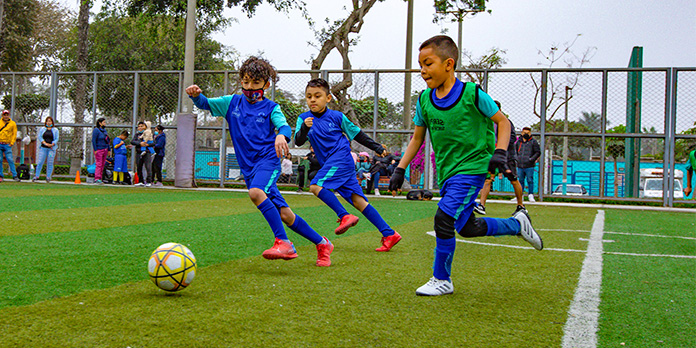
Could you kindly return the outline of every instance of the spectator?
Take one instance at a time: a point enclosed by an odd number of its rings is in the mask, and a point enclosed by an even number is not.
[[[525,187],[525,177],[529,188],[529,193],[528,197],[530,202],[536,202],[533,195],[534,191],[534,175],[535,163],[539,158],[541,153],[539,144],[536,140],[532,138],[530,127],[524,127],[522,131],[522,136],[517,140],[516,148],[519,166],[518,169],[518,176],[523,192]]]
[[[125,144],[125,140],[129,135],[129,131],[123,130],[119,136],[114,139],[113,144],[114,152],[114,156],[113,183],[115,184],[126,185],[125,174],[128,170],[127,157],[128,148],[132,148],[134,146],[129,144],[127,145]]]
[[[150,187],[153,178],[152,167],[152,155],[154,152],[154,141],[151,139],[145,142],[145,137],[147,131],[150,131],[150,121],[142,121],[138,123],[138,131],[137,136],[134,136],[131,144],[136,145],[136,150],[139,155],[137,159],[137,174],[140,181],[136,186],[143,186]],[[143,174],[143,166],[145,167],[146,173],[146,178]]]
[[[288,152],[281,162],[281,175],[278,181],[278,182],[283,183],[289,183],[293,173],[292,165],[292,155]]]
[[[7,161],[14,181],[20,182],[20,180],[17,174],[12,149],[17,137],[17,127],[15,122],[10,117],[10,112],[7,110],[3,110],[1,119],[0,120],[0,183],[3,179],[2,161],[3,155]]]
[[[157,125],[154,133],[155,135],[155,144],[154,149],[155,155],[153,160],[152,167],[154,174],[154,186],[162,186],[163,181],[162,170],[163,162],[165,154],[166,142],[166,135],[164,132],[165,128],[161,125]]]
[[[370,166],[369,157],[362,155],[359,158],[358,162],[356,164],[356,174],[359,181],[362,187],[362,180],[365,179],[369,179],[370,174],[369,173]]]
[[[309,161],[309,171],[307,176],[307,180],[310,181],[314,178],[321,167],[317,158],[316,157],[314,150],[312,146],[310,146],[310,153],[306,156],[301,158]],[[298,177],[298,187],[299,185],[298,191],[302,191],[304,184],[304,173]]]
[[[684,190],[684,199],[692,193],[692,183],[694,170],[696,170],[696,149],[688,152],[686,167],[687,174],[686,187]],[[696,194],[692,195],[692,199],[696,198]]]
[[[103,184],[102,179],[105,163],[109,150],[109,138],[105,128],[106,124],[105,118],[100,118],[96,121],[96,125],[93,130],[92,139],[92,144],[96,166],[95,171],[95,184]]]
[[[35,176],[32,180],[34,182],[39,179],[44,163],[46,163],[46,182],[50,183],[53,171],[54,162],[56,151],[56,146],[59,139],[59,132],[54,125],[53,118],[49,116],[45,120],[45,125],[39,129],[37,136],[37,140],[41,140],[40,145],[38,148],[38,155]]]

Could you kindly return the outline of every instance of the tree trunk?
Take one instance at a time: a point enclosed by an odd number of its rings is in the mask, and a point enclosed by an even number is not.
[[[367,0],[365,1],[353,0],[353,9],[349,16],[331,34],[323,43],[316,58],[311,61],[311,70],[320,70],[323,63],[326,58],[333,49],[337,49],[341,55],[343,63],[341,67],[345,70],[353,69],[349,57],[351,42],[349,36],[350,33],[359,33],[364,22],[364,17],[372,7],[378,0]],[[347,91],[352,85],[352,73],[348,72],[344,72],[342,81],[332,87],[331,91],[335,98],[335,102],[331,107],[342,112],[354,123],[360,128],[360,124],[352,107],[349,102],[349,97]],[[319,78],[318,73],[313,73],[312,78]]]
[[[89,13],[92,5],[91,0],[81,0],[80,8],[78,18],[78,51],[76,63],[77,71],[83,72],[87,70],[88,39],[89,21]],[[75,115],[75,123],[80,124],[84,122],[84,112],[86,108],[85,104],[87,89],[87,75],[79,75],[76,77],[75,94],[74,99],[72,104]],[[81,128],[75,128],[69,150],[71,161],[70,174],[73,175],[80,169],[81,162],[83,158],[83,136],[84,130]]]

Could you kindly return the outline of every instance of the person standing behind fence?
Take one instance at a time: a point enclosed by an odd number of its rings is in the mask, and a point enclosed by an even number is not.
[[[696,148],[688,153],[686,165],[687,177],[686,183],[686,187],[684,190],[684,198],[690,195],[692,191],[692,184],[693,174],[696,169]],[[696,198],[696,194],[691,198]]]
[[[128,145],[125,144],[125,140],[129,135],[129,131],[123,130],[119,136],[115,138],[113,142],[114,154],[114,161],[113,178],[114,184],[126,185],[125,178],[125,174],[128,170],[127,157],[127,149],[132,147],[133,145],[128,144]]]
[[[152,172],[152,155],[154,152],[154,142],[152,138],[152,133],[150,129],[150,121],[140,121],[138,124],[138,132],[136,137],[135,134],[131,143],[138,146],[135,150],[140,154],[137,158],[137,174],[140,181],[134,186],[143,186],[150,187],[151,185],[153,173]],[[143,167],[145,167],[146,173],[146,178],[143,174]],[[149,130],[149,140],[146,140],[147,133]]]
[[[95,171],[95,184],[103,184],[102,177],[106,159],[109,151],[109,138],[105,128],[106,124],[105,118],[100,118],[96,121],[96,125],[93,130],[92,139],[92,144],[96,166]]]
[[[522,136],[517,140],[516,148],[519,166],[518,169],[518,178],[523,191],[525,187],[525,178],[528,185],[528,197],[530,202],[536,202],[533,195],[534,191],[534,175],[535,163],[539,158],[541,153],[539,143],[531,136],[531,128],[527,127],[523,127]]]
[[[53,118],[49,116],[45,120],[45,126],[40,128],[37,134],[37,139],[41,140],[40,145],[38,148],[38,155],[35,176],[32,180],[34,182],[38,180],[40,176],[44,163],[46,163],[46,182],[50,183],[52,176],[56,151],[56,146],[59,139],[59,132],[54,125]]]
[[[281,162],[281,175],[278,181],[278,182],[283,183],[289,183],[293,173],[292,155],[288,152]]]
[[[2,110],[2,117],[0,120],[0,183],[3,179],[2,161],[3,155],[6,159],[9,167],[12,174],[13,180],[19,182],[20,180],[18,176],[14,162],[14,157],[12,152],[12,148],[17,138],[17,127],[15,122],[10,119],[10,112],[7,110]]]
[[[165,154],[166,142],[166,135],[164,132],[165,127],[161,125],[157,125],[154,133],[155,135],[155,144],[154,148],[155,154],[152,165],[153,170],[154,174],[154,186],[162,186],[163,181],[162,170],[163,162]]]

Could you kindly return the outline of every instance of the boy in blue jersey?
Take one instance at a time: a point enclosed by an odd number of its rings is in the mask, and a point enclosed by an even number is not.
[[[434,220],[436,243],[434,254],[433,276],[427,283],[416,290],[417,295],[435,296],[453,293],[453,286],[450,278],[452,261],[455,249],[455,231],[464,237],[519,235],[539,251],[543,248],[542,240],[533,228],[526,210],[517,211],[511,218],[476,218],[472,212],[478,193],[483,186],[487,173],[510,173],[507,163],[507,150],[511,125],[491,98],[476,85],[470,82],[464,83],[454,77],[459,51],[453,40],[447,36],[441,35],[426,40],[419,48],[419,61],[422,76],[428,87],[419,97],[414,118],[415,130],[412,138],[390,181],[390,190],[395,191],[403,184],[405,169],[417,153],[424,140],[425,134],[429,131],[436,160],[441,197]],[[497,144],[494,134],[494,122],[498,126]]]
[[[376,251],[384,252],[388,251],[401,240],[401,236],[386,223],[374,207],[369,204],[355,175],[355,164],[351,153],[350,140],[354,140],[379,154],[387,152],[382,146],[371,139],[339,111],[328,109],[327,104],[332,100],[328,82],[322,79],[314,79],[307,84],[305,97],[310,110],[300,115],[297,120],[295,136],[295,144],[301,147],[308,139],[314,149],[321,168],[311,182],[310,191],[335,211],[338,217],[339,226],[335,229],[335,234],[345,233],[349,228],[357,224],[360,219],[356,216],[348,213],[337,198],[332,190],[340,194],[345,200],[356,208],[371,222],[377,227],[382,234],[381,245]]]
[[[125,174],[128,170],[127,159],[128,148],[133,146],[125,143],[125,139],[129,136],[129,131],[123,130],[120,135],[114,138],[113,145],[114,157],[113,180],[114,184],[126,185],[125,178]]]
[[[264,91],[269,88],[271,79],[277,80],[276,70],[265,59],[251,57],[242,64],[239,73],[243,95],[229,95],[209,99],[204,96],[201,89],[195,85],[187,87],[186,91],[198,108],[211,111],[211,115],[226,118],[240,168],[246,185],[249,190],[249,197],[261,212],[269,224],[275,236],[275,244],[261,255],[267,259],[281,259],[288,260],[296,258],[297,254],[293,244],[289,241],[283,226],[283,222],[292,230],[314,243],[318,251],[317,266],[330,266],[330,255],[334,247],[327,238],[321,236],[314,230],[299,216],[295,215],[279,192],[276,183],[281,171],[280,158],[290,152],[287,144],[291,136],[291,130],[279,105],[264,97]]]

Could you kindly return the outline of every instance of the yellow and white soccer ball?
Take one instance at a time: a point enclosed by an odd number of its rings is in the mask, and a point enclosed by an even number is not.
[[[148,263],[148,271],[151,279],[160,289],[173,292],[181,290],[191,284],[195,276],[197,268],[196,259],[192,252],[186,246],[176,243],[167,243],[158,247],[152,254]]]

